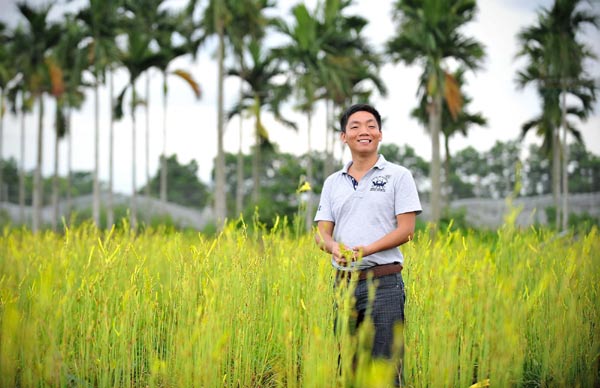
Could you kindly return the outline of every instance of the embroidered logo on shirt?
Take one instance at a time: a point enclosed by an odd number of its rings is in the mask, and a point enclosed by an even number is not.
[[[376,176],[378,177],[374,177],[371,181],[371,186],[370,191],[375,191],[384,192],[386,191],[385,187],[388,182],[388,180],[389,176]]]

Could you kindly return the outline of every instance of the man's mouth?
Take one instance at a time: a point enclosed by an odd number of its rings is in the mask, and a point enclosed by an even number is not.
[[[372,143],[371,142],[371,140],[369,139],[359,139],[358,142],[364,144]]]

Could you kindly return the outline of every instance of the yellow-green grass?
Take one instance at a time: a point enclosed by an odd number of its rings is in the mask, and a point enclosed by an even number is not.
[[[157,229],[136,233],[125,231],[102,232],[88,225],[58,233],[48,232],[35,234],[21,229],[5,229],[0,242],[0,385],[8,387],[74,386],[81,387],[364,387],[389,386],[394,370],[389,364],[368,360],[369,324],[355,337],[349,337],[346,322],[340,319],[341,335],[334,334],[334,303],[342,317],[351,309],[347,293],[335,291],[328,257],[317,249],[311,235],[297,237],[280,224],[271,230],[251,231],[239,222],[230,224],[217,238]],[[549,231],[504,227],[494,236],[463,232],[441,232],[431,241],[429,232],[421,233],[402,249],[406,259],[403,273],[407,292],[405,336],[404,379],[407,386],[421,387],[518,386],[598,386],[599,382],[600,332],[600,239],[595,229],[587,235],[556,237]],[[357,370],[353,371],[351,359],[358,348]],[[338,353],[343,361],[338,371]]]

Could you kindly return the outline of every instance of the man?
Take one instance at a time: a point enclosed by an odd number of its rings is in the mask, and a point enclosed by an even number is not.
[[[394,327],[404,321],[405,290],[401,272],[404,257],[398,247],[413,238],[416,215],[422,211],[415,183],[411,173],[404,167],[388,162],[377,151],[382,138],[380,113],[373,107],[366,104],[357,104],[347,109],[340,118],[341,139],[349,148],[352,159],[344,168],[328,177],[325,181],[315,219],[318,229],[315,239],[320,248],[332,255],[332,265],[337,271],[337,279],[349,279],[351,271],[357,271],[358,282],[354,290],[357,327],[362,322],[369,306],[372,321],[375,329],[372,357],[393,358],[392,351]],[[368,290],[370,281],[376,286],[375,299],[369,302]]]

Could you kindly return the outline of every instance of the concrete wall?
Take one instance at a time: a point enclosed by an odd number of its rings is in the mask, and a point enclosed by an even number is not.
[[[199,209],[190,208],[169,202],[162,204],[159,199],[137,195],[137,210],[138,220],[141,222],[149,220],[154,216],[169,215],[173,220],[175,224],[181,227],[189,227],[201,230],[213,219],[211,208]],[[85,209],[90,210],[92,206],[92,195],[81,196],[73,199],[72,204],[74,211],[80,211]],[[19,206],[11,203],[2,203],[1,206],[15,223],[19,223]],[[42,210],[42,224],[50,224],[54,213],[53,206],[45,206]],[[131,198],[120,194],[115,194],[113,198],[114,207],[122,205],[129,207]],[[32,208],[28,206],[25,209],[25,217],[29,225],[31,225],[32,215]],[[59,205],[59,214],[66,214],[66,202],[62,201]],[[107,203],[107,195],[103,194],[101,197],[101,204]]]
[[[450,206],[454,209],[464,209],[466,213],[467,222],[473,226],[495,228],[503,224],[505,216],[508,212],[509,208],[507,201],[481,198],[471,198],[453,201]],[[521,209],[515,223],[521,226],[528,226],[534,224],[545,224],[549,221],[546,218],[546,208],[553,206],[553,200],[552,195],[545,195],[541,196],[516,198],[512,202],[512,209]],[[585,213],[595,218],[600,220],[600,193],[587,193],[583,194],[569,194],[569,212],[575,214],[580,214]],[[429,218],[429,204],[423,203],[424,210],[422,216],[425,220]]]
[[[198,209],[190,208],[170,203],[163,204],[157,199],[138,196],[137,201],[139,221],[148,220],[155,215],[169,214],[176,224],[201,230],[213,219],[212,208]],[[450,204],[453,209],[465,209],[467,216],[467,222],[473,226],[491,228],[496,228],[504,223],[504,219],[509,209],[506,200],[499,200],[478,198],[456,200]],[[516,221],[517,225],[547,224],[545,209],[553,205],[552,195],[534,197],[518,198],[512,201],[512,208],[521,209]],[[600,220],[600,193],[590,193],[588,194],[570,194],[569,199],[569,209],[571,213],[586,213]],[[89,195],[73,199],[73,208],[81,209],[91,208],[93,198]],[[1,207],[6,211],[14,222],[18,224],[19,212],[19,206],[11,203],[2,203]],[[53,212],[52,206],[45,206],[43,210],[42,217],[44,223],[50,223]],[[114,205],[129,205],[130,198],[122,195],[114,195]],[[423,213],[418,217],[429,220],[429,203],[423,203]],[[31,225],[31,207],[26,207],[25,211],[27,222]],[[63,201],[60,207],[61,214],[65,209]],[[101,203],[106,203],[107,198],[103,195]]]

